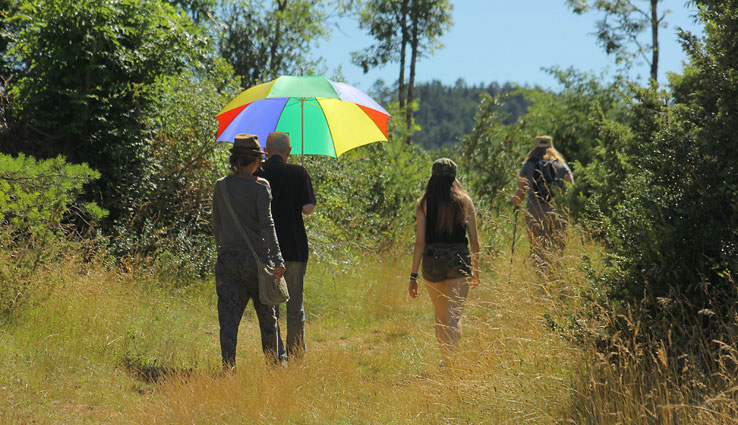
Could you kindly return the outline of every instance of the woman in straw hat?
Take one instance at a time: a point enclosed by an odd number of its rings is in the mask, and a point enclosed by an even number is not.
[[[252,298],[260,327],[262,348],[269,361],[277,361],[277,320],[272,307],[262,304],[259,300],[256,262],[250,249],[242,235],[244,231],[263,263],[273,267],[275,278],[281,277],[285,269],[277,240],[271,212],[271,196],[269,183],[265,180],[254,176],[264,154],[255,135],[239,134],[235,138],[229,161],[232,173],[216,182],[213,193],[213,211],[214,231],[218,254],[215,270],[222,363],[227,370],[235,367],[235,359],[238,328],[247,303]]]
[[[479,286],[479,247],[474,204],[456,177],[457,165],[449,158],[442,158],[435,161],[432,167],[432,173],[423,196],[418,200],[416,208],[416,237],[409,286],[409,293],[412,298],[418,297],[418,271],[422,262],[422,273],[424,282],[432,301],[435,315],[435,333],[445,359],[453,352],[461,335],[461,313],[470,286]]]
[[[561,154],[554,148],[552,138],[548,136],[537,136],[534,141],[534,146],[525,159],[519,173],[518,188],[513,200],[514,207],[518,209],[527,190],[528,195],[527,202],[526,224],[531,243],[531,253],[540,270],[544,272],[549,269],[551,261],[559,257],[566,243],[567,220],[564,215],[556,209],[554,203],[555,195],[563,190],[563,181],[574,184],[573,174]]]

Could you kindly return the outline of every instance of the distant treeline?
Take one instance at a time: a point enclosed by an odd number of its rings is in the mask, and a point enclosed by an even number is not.
[[[481,94],[485,93],[494,98],[503,93],[514,93],[518,88],[515,84],[506,83],[502,85],[495,82],[485,85],[467,85],[463,79],[458,79],[454,86],[446,86],[437,80],[427,83],[421,83],[414,88],[420,101],[418,109],[415,113],[415,120],[421,129],[413,138],[415,142],[428,149],[438,149],[453,144],[457,144],[462,136],[470,133],[474,127],[475,119],[481,100]],[[530,104],[520,92],[509,96],[502,106],[502,113],[506,115],[503,124],[511,124],[524,114]]]
[[[499,112],[505,116],[503,124],[511,124],[524,115],[531,104],[522,93],[518,92],[519,86],[508,82],[501,85],[496,82],[468,86],[464,79],[458,79],[454,85],[445,85],[439,80],[417,84],[414,89],[416,97],[419,101],[418,110],[414,113],[415,123],[421,128],[412,138],[413,142],[428,150],[436,150],[460,143],[462,136],[469,134],[473,129],[476,115],[480,106],[482,94],[486,94],[493,98],[501,98],[501,94],[507,94]],[[374,89],[386,103],[395,96],[396,90],[385,86],[383,81],[378,81]]]

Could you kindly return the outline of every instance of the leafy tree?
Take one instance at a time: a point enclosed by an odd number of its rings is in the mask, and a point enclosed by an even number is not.
[[[309,71],[317,65],[315,61],[311,61],[309,57],[315,42],[328,35],[325,22],[328,17],[328,5],[318,0],[288,0],[258,1],[226,0],[222,6],[222,20],[225,28],[219,39],[218,46],[219,52],[233,67],[236,74],[242,78],[242,86],[247,87],[270,80],[284,74],[300,74],[304,71]]]
[[[661,0],[644,0],[648,4],[640,8],[637,0],[565,0],[575,13],[581,14],[593,9],[604,14],[603,18],[597,22],[597,38],[598,42],[608,54],[614,55],[617,63],[623,63],[627,68],[631,66],[635,58],[640,57],[650,66],[650,78],[657,82],[658,78],[659,54],[659,28],[666,28],[665,16],[669,12],[659,13],[658,6]],[[650,31],[651,39],[650,44],[642,42],[640,36],[646,31]]]
[[[12,124],[13,119],[11,115],[12,101],[8,93],[8,85],[12,79],[12,64],[7,51],[10,40],[10,34],[13,30],[12,26],[7,22],[7,17],[14,13],[16,2],[9,0],[0,0],[0,133],[7,133]]]
[[[102,177],[90,191],[114,217],[130,213],[131,196],[143,186],[150,185],[149,152],[152,117],[160,103],[155,83],[163,76],[175,75],[187,67],[199,66],[206,52],[205,39],[191,21],[168,4],[158,0],[41,0],[37,1],[19,0],[17,9],[3,21],[14,28],[8,49],[16,74],[9,92],[15,104],[12,113],[22,131],[22,137],[2,137],[2,147],[6,152],[23,152],[43,157],[64,154],[71,162],[85,162],[102,173]]]
[[[448,0],[411,0],[410,5],[410,15],[409,46],[411,50],[407,100],[408,104],[412,104],[414,100],[414,91],[416,71],[416,65],[418,58],[432,53],[436,47],[441,47],[439,39],[452,25],[451,15],[452,5]],[[406,121],[409,126],[412,119],[412,111],[408,109],[406,113]]]
[[[9,40],[8,32],[7,30],[8,26],[4,19],[12,12],[13,6],[13,2],[10,0],[0,0],[0,79],[0,84],[5,88],[5,81],[10,75],[9,62],[6,56],[6,53]]]
[[[180,8],[188,14],[195,23],[199,24],[203,24],[207,22],[213,22],[215,19],[215,15],[217,0],[168,0],[171,4]]]
[[[610,284],[610,297],[634,310],[638,320],[646,322],[652,338],[658,341],[671,341],[668,345],[676,356],[694,344],[723,339],[726,332],[735,326],[736,302],[735,279],[738,269],[738,174],[735,163],[738,156],[738,145],[734,142],[738,129],[738,46],[738,3],[734,1],[699,1],[700,17],[705,24],[707,37],[702,41],[689,34],[681,34],[690,60],[682,76],[671,76],[672,94],[651,88],[635,90],[631,117],[626,128],[610,125],[603,119],[603,134],[609,134],[622,171],[617,203],[603,214],[609,233],[610,267],[604,277]],[[626,327],[616,327],[618,332],[627,331]],[[599,169],[608,165],[592,163]]]
[[[367,30],[377,40],[376,44],[362,51],[353,53],[352,61],[363,68],[365,73],[371,68],[391,62],[399,62],[398,94],[399,106],[404,112],[407,126],[411,126],[412,112],[405,106],[414,102],[415,69],[418,58],[432,54],[435,49],[441,46],[439,38],[452,26],[451,15],[452,6],[448,0],[368,0],[360,16],[360,27]],[[405,69],[409,68],[409,82],[405,82]],[[410,56],[408,65],[407,51],[410,47]],[[410,144],[411,136],[407,135],[406,141]]]

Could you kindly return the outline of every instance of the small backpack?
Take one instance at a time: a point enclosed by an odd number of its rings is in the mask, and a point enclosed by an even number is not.
[[[548,160],[538,159],[535,163],[535,167],[533,175],[533,181],[532,188],[537,198],[542,201],[546,202],[550,202],[552,198],[554,187],[563,188],[563,181],[561,177],[559,177],[555,166],[558,160],[552,159]]]

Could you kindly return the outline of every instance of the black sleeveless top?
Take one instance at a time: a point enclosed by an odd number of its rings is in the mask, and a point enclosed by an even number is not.
[[[466,235],[466,223],[461,223],[457,220],[454,220],[451,234],[443,233],[439,233],[436,228],[437,212],[430,201],[426,199],[426,245],[434,243],[460,243],[467,244],[468,242]]]

